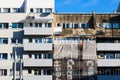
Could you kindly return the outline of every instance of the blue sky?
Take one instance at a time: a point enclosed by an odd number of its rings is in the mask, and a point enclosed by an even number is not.
[[[112,12],[116,10],[120,1],[120,0],[55,0],[55,10],[59,12],[90,12],[94,10],[97,12]]]

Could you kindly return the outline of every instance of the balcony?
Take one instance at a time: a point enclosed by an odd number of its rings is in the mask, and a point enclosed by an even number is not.
[[[120,76],[118,75],[98,75],[97,79],[98,77],[98,80],[120,80]]]
[[[24,35],[52,35],[52,27],[46,28],[41,28],[29,27],[24,27]]]
[[[97,50],[100,51],[120,51],[120,43],[97,43]]]
[[[34,67],[32,66],[36,67],[40,67],[38,66],[42,67],[46,66],[44,67],[48,67],[52,66],[52,59],[25,59],[24,62],[24,68],[26,66],[27,67],[31,67],[29,66]]]
[[[120,66],[120,59],[99,59],[97,60],[98,66],[104,67],[102,66],[108,67],[113,66],[113,67],[117,66],[115,67]]]
[[[27,43],[25,44],[24,45],[24,51],[52,51],[52,43]]]
[[[23,76],[23,80],[52,80],[52,75],[41,75],[39,76]]]

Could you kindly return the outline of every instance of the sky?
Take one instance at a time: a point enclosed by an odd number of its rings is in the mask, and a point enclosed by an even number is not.
[[[117,10],[118,6],[118,5],[120,2],[120,0],[55,0],[55,10],[58,12],[90,12],[94,11],[99,12],[112,12],[116,10]]]

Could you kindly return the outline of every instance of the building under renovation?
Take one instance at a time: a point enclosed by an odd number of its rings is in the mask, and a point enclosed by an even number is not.
[[[97,13],[94,11],[90,13],[58,13],[54,12],[54,0],[0,0],[0,64],[0,80],[115,80],[120,80],[120,5],[115,12],[111,13]]]
[[[112,80],[114,79],[119,80],[120,78],[120,73],[119,75],[120,69],[119,61],[120,51],[120,43],[119,45],[120,37],[120,16],[119,12],[113,13],[98,13],[92,12],[94,13],[85,14],[87,13],[54,13],[53,18],[54,33],[53,38],[53,43],[54,45],[53,50],[54,54],[53,56],[54,66],[53,64],[54,70],[54,80]]]

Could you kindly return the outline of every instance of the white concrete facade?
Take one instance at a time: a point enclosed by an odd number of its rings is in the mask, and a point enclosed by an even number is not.
[[[52,39],[45,38],[47,37],[45,36],[51,36],[52,34],[52,18],[53,20],[52,14],[54,11],[54,0],[0,0],[0,63],[3,65],[0,65],[0,76],[1,80],[38,80],[36,79],[45,80],[52,80]],[[40,43],[41,37],[43,42],[45,41],[47,42],[42,45],[41,46],[41,41]],[[26,49],[26,45],[29,49],[33,48],[33,50],[27,51],[24,49]],[[45,46],[49,48],[48,51],[46,50]],[[32,46],[28,45],[33,43],[34,47],[31,45]],[[41,23],[44,26],[40,27]],[[34,73],[30,72],[33,71],[34,71]],[[25,76],[29,76],[29,78],[27,77]],[[36,44],[37,46],[37,47],[35,46]],[[46,32],[45,34],[43,33]],[[34,48],[36,47],[37,49]]]

